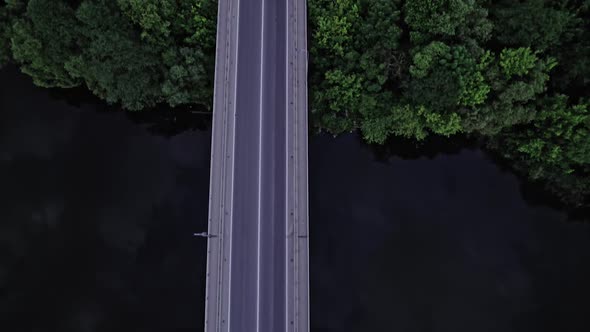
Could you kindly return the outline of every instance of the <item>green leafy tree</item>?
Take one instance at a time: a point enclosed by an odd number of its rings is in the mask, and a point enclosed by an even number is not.
[[[538,60],[535,54],[531,52],[530,48],[519,48],[517,49],[505,49],[501,51],[500,58],[500,66],[502,70],[507,77],[516,76],[514,75],[521,76],[528,74],[530,70],[534,68],[537,61]]]
[[[506,46],[513,46],[530,47],[536,50],[542,51],[552,47],[558,46],[572,25],[576,24],[576,15],[566,7],[568,1],[556,1],[534,0],[515,1],[505,0],[493,5],[491,11],[495,22],[499,22],[495,26],[495,38]]]
[[[585,103],[573,105],[568,105],[566,96],[560,95],[541,103],[544,107],[526,131],[514,134],[513,138],[518,145],[517,151],[526,155],[531,162],[539,163],[539,167],[545,166],[558,167],[565,175],[574,172],[576,165],[590,165],[590,111],[589,104]],[[541,168],[537,170],[532,169],[532,174],[537,176],[543,172]]]
[[[459,39],[464,39],[468,38],[479,41],[484,41],[489,39],[492,28],[491,24],[487,18],[488,12],[475,0],[414,0],[410,1],[406,1],[404,8],[406,22],[410,28],[410,35],[414,43],[423,43],[442,38],[442,40]]]
[[[463,126],[466,132],[473,132],[489,136],[497,134],[502,130],[518,124],[527,123],[535,119],[537,115],[535,104],[536,99],[542,97],[547,89],[547,83],[550,78],[549,73],[557,64],[554,58],[541,59],[534,57],[534,67],[528,62],[532,57],[527,58],[524,63],[508,55],[514,53],[512,49],[503,51],[504,57],[494,56],[492,62],[486,67],[487,69],[483,74],[490,87],[490,91],[486,102],[471,108],[461,110],[463,117]],[[517,53],[529,54],[518,51]]]
[[[10,31],[10,44],[15,61],[21,66],[21,70],[31,76],[35,84],[45,87],[58,87],[65,88],[84,85],[95,94],[110,103],[120,103],[125,109],[138,110],[165,102],[173,106],[185,104],[198,104],[211,108],[214,65],[216,1],[210,0],[188,1],[164,0],[139,1],[131,0],[83,0],[77,1],[55,0],[29,0],[22,14],[13,15]]]
[[[370,120],[387,112],[394,94],[386,89],[401,72],[399,55],[396,51],[401,32],[396,23],[399,19],[399,10],[394,2],[382,0],[315,0],[309,2],[310,22],[314,37],[310,42],[310,81],[316,88],[310,91],[312,118],[318,127],[325,129],[335,134],[360,128],[366,120]]]
[[[464,46],[449,46],[441,42],[433,42],[420,49],[413,55],[413,64],[410,68],[411,79],[408,85],[407,96],[417,104],[424,104],[430,109],[441,112],[448,111],[453,111],[462,106],[473,106],[481,104],[485,101],[490,88],[486,82],[482,73],[486,69],[490,55],[486,52],[477,60]]]
[[[163,53],[164,63],[170,68],[165,74],[164,82],[162,85],[161,93],[170,106],[175,106],[185,104],[195,104],[206,105],[210,108],[211,101],[213,97],[211,88],[213,83],[212,78],[214,74],[211,59],[200,50],[193,47],[184,47],[176,49],[171,49]]]
[[[455,134],[462,131],[460,119],[458,113],[442,114],[430,111],[424,106],[413,107],[408,104],[393,105],[386,115],[376,118],[369,118],[364,121],[361,128],[364,138],[370,143],[383,144],[389,136],[393,135],[422,140],[431,132],[439,135],[448,136]]]
[[[0,0],[0,68],[12,59],[11,44],[11,39],[13,32],[12,27],[15,19],[24,9],[25,5],[24,0],[6,0],[2,1]]]
[[[211,0],[179,1],[173,0],[116,0],[123,13],[141,28],[141,37],[154,43],[169,46],[175,46],[179,41],[189,44],[196,45],[207,51],[214,50],[216,30],[217,1]]]
[[[539,112],[537,117],[527,126],[506,131],[497,137],[491,144],[507,158],[511,159],[517,168],[526,172],[532,179],[542,181],[548,184],[549,188],[560,196],[566,201],[576,205],[583,204],[590,194],[590,104],[585,101],[581,103],[572,105],[568,104],[568,98],[563,95],[548,98],[544,98],[538,101]]]
[[[314,32],[315,41],[317,49],[333,53],[337,56],[343,56],[346,48],[348,48],[353,36],[353,26],[360,19],[359,14],[359,7],[356,0],[336,0],[334,1],[319,1],[318,5],[311,8],[312,17],[315,18],[314,25],[315,25]]]
[[[161,65],[159,50],[147,44],[142,42],[132,23],[123,16],[117,14],[118,9],[116,4],[110,1],[87,1],[82,3],[76,12],[76,17],[81,24],[78,30],[87,42],[80,53],[72,58],[64,67],[74,77],[84,82],[90,90],[110,103],[121,103],[123,107],[133,110],[154,106],[161,98],[160,87],[159,83],[162,76],[160,69]]]
[[[49,0],[30,0],[26,8],[26,15],[16,21],[13,26],[11,42],[13,57],[21,66],[21,70],[32,77],[35,84],[44,87],[57,87],[68,88],[77,86],[82,82],[68,73],[64,66],[76,52],[79,46],[78,41],[80,37],[74,9],[64,2]]]
[[[141,28],[141,37],[149,40],[152,42],[166,44],[166,40],[173,34],[173,28],[170,19],[175,13],[181,11],[176,2],[155,0],[117,0],[117,3],[122,12]]]
[[[550,54],[556,58],[561,65],[557,67],[551,83],[552,87],[559,92],[567,94],[573,98],[579,98],[585,96],[590,80],[590,0],[567,1],[567,9],[570,14],[575,16],[568,23],[566,32],[561,34],[558,45],[550,50]]]
[[[218,5],[216,0],[199,0],[191,2],[192,4],[190,14],[187,13],[188,20],[181,20],[181,28],[191,36],[185,40],[190,44],[198,45],[207,53],[215,51],[216,35],[216,30],[217,24],[216,20]]]

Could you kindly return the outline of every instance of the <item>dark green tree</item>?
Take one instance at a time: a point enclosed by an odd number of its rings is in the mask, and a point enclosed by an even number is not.
[[[490,90],[490,86],[486,83],[483,74],[488,64],[490,57],[490,53],[485,53],[478,59],[463,46],[449,46],[439,41],[431,43],[424,47],[414,49],[413,62],[410,68],[410,77],[407,88],[407,96],[416,104],[422,104],[434,111],[442,113],[455,110],[460,107],[464,107],[480,105],[485,101]]]
[[[487,19],[488,14],[487,10],[480,5],[481,1],[473,0],[413,0],[405,2],[404,8],[405,20],[410,29],[409,33],[413,43],[419,44],[437,40],[447,41],[454,40],[460,40],[464,43],[474,44],[474,42],[481,42],[489,39],[492,28],[492,23]]]
[[[78,30],[81,35],[80,39],[86,42],[79,53],[71,57],[64,67],[67,72],[75,78],[83,81],[92,92],[111,103],[120,103],[126,108],[134,110],[152,106],[161,101],[160,82],[162,76],[159,50],[142,41],[132,22],[119,14],[117,5],[111,1],[101,1],[83,2],[76,11],[76,17],[80,24]]]
[[[65,68],[65,64],[79,47],[78,42],[80,36],[74,9],[64,2],[48,0],[29,0],[25,14],[16,19],[12,28],[11,46],[14,60],[21,65],[21,71],[31,76],[36,84],[43,87],[56,87],[69,88],[79,85],[81,81],[71,76]]]
[[[13,15],[10,30],[10,45],[14,59],[36,84],[45,87],[57,87],[66,88],[84,85],[98,96],[110,103],[120,103],[125,109],[138,110],[165,102],[172,106],[184,104],[197,104],[210,108],[212,101],[212,84],[214,64],[216,1],[211,0],[187,1],[165,0],[140,1],[128,0],[83,0],[77,1],[55,0],[28,0],[23,14]]]
[[[503,129],[519,124],[531,122],[537,115],[535,105],[536,99],[542,97],[546,90],[550,72],[557,64],[554,58],[540,59],[526,47],[517,49],[503,49],[499,56],[494,56],[492,60],[482,73],[491,88],[485,103],[461,110],[465,131],[482,134],[490,136],[498,133]]]
[[[527,173],[532,179],[541,181],[547,184],[549,189],[557,194],[570,204],[581,205],[588,202],[590,191],[590,104],[586,101],[576,104],[570,104],[567,97],[562,94],[537,100],[538,115],[529,125],[517,127],[512,130],[506,130],[492,140],[491,146],[513,162],[516,168]]]
[[[504,45],[515,47],[529,47],[541,51],[554,47],[559,45],[572,26],[576,24],[577,19],[574,13],[566,7],[568,1],[557,1],[535,0],[516,1],[504,0],[494,4],[491,11],[494,21],[500,23],[495,25],[495,38]]]
[[[534,0],[516,1],[505,0],[494,4],[491,8],[492,16],[496,24],[494,41],[508,47],[528,47],[537,52],[544,52],[555,58],[560,64],[555,70],[554,77],[549,85],[561,92],[578,97],[582,96],[590,74],[590,1],[586,0],[554,1]]]
[[[21,0],[5,0],[0,2],[0,68],[12,59],[11,45],[12,27],[15,17],[24,10],[25,3]]]

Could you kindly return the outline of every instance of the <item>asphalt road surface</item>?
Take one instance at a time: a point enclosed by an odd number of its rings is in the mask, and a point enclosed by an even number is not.
[[[308,306],[307,175],[307,64],[305,18],[305,0],[221,0],[219,5],[211,173],[209,232],[208,249],[205,331],[270,331],[309,331]]]

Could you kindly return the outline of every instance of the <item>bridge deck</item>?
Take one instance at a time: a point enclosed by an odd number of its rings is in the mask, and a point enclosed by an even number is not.
[[[306,9],[304,0],[220,0],[219,4],[210,191],[209,234],[208,251],[205,331],[309,331],[307,169],[307,86]]]

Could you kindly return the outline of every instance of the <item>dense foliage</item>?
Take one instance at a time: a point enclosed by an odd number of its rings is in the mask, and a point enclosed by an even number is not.
[[[111,103],[119,103],[127,109],[138,110],[164,102],[173,106],[181,104],[198,104],[209,107],[211,103],[215,23],[217,4],[212,0],[180,1],[168,0],[6,0],[6,4],[0,8],[0,59],[5,63],[9,47],[14,60],[39,86],[67,88],[84,85],[95,94]]]
[[[590,141],[588,113],[588,86],[590,79],[590,0],[309,0],[310,104],[311,118],[316,128],[336,134],[359,129],[369,143],[382,143],[394,135],[419,140],[431,134],[448,136],[460,133],[485,138],[491,148],[513,161],[515,168],[546,184],[571,204],[583,204],[590,194]],[[125,109],[137,110],[163,103],[173,106],[185,104],[211,106],[215,34],[216,0],[5,0],[0,7],[0,65],[12,60],[40,86],[69,88],[82,85],[110,103],[120,103]]]
[[[512,161],[515,167],[529,175],[532,179],[546,182],[566,203],[576,205],[584,204],[590,192],[590,103],[584,99],[575,104],[568,103],[568,97],[564,95],[557,95],[552,97],[547,97],[538,101],[538,113],[536,117],[531,123],[503,132],[490,141],[490,146]]]
[[[590,39],[589,14],[590,0],[499,0],[309,0],[311,29],[310,56],[311,114],[319,128],[336,134],[360,129],[367,142],[382,143],[394,135],[423,140],[428,134],[451,135],[459,133],[484,136],[491,147],[512,161],[516,168],[545,183],[569,203],[583,204],[590,192],[590,122],[588,113],[587,90],[590,77]]]

